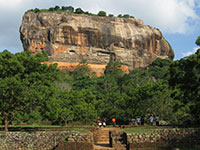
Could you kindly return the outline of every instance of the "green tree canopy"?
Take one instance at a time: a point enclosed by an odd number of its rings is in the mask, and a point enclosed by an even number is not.
[[[176,94],[176,96],[180,101],[182,104],[188,107],[189,107],[190,111],[185,117],[191,122],[196,123],[200,122],[200,117],[199,109],[198,109],[200,106],[199,100],[200,100],[200,69],[200,48],[196,53],[186,58],[173,62],[173,63],[170,68],[170,78],[169,82],[172,87],[180,91],[178,97]]]
[[[159,79],[160,79],[168,81],[170,72],[169,70],[171,63],[171,61],[166,59],[157,58],[154,62],[153,60],[153,63],[152,63],[147,71],[151,76],[156,77],[154,78],[158,80]]]
[[[76,8],[75,11],[75,13],[79,14],[83,14],[85,12],[80,8]]]
[[[29,108],[36,104],[40,104],[37,98],[38,96],[41,97],[41,95],[35,95],[31,99],[30,95],[36,90],[38,91],[43,90],[43,86],[44,87],[48,88],[53,82],[57,77],[58,70],[56,69],[56,65],[50,65],[49,67],[45,64],[40,63],[48,59],[47,54],[41,54],[39,53],[34,56],[31,56],[31,52],[28,51],[15,54],[12,54],[6,50],[0,54],[0,109],[1,113],[4,117],[5,130],[8,131],[8,123],[17,112],[24,111]],[[41,98],[42,99],[45,97]]]
[[[106,12],[104,11],[98,11],[100,12],[96,15],[101,16],[106,16]]]
[[[196,45],[200,46],[200,37],[199,35],[196,41]]]

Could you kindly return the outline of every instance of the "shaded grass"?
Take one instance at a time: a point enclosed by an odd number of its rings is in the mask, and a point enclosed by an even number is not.
[[[191,147],[180,148],[180,150],[200,150],[200,145],[196,145]]]
[[[153,130],[158,129],[169,129],[173,127],[171,127],[167,126],[169,127],[163,126],[150,126],[146,125],[144,126],[137,126],[129,128],[124,128],[123,131],[127,133],[148,133],[149,134],[154,133]]]
[[[152,129],[147,129],[133,128],[126,128],[128,129],[123,129],[124,132],[129,133],[150,133],[148,134],[153,133]]]
[[[76,131],[80,133],[84,133],[91,134],[91,132],[83,128],[69,128],[69,131]]]
[[[92,127],[92,125],[68,125],[64,126],[60,125],[46,125],[34,124],[32,125],[9,125],[8,130],[11,132],[15,131],[28,132],[45,131],[76,131],[82,133],[89,133],[90,135],[90,131],[89,131],[85,128]],[[4,132],[4,127],[2,124],[0,127],[0,132]]]

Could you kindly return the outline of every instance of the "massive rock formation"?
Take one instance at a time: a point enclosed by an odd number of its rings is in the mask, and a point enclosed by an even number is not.
[[[60,68],[66,67],[84,61],[91,65],[98,70],[98,67],[102,71],[108,62],[112,60],[120,61],[131,70],[146,67],[154,61],[158,57],[172,60],[174,56],[172,48],[164,38],[159,30],[143,24],[141,20],[133,18],[105,17],[91,16],[80,14],[68,14],[65,12],[58,13],[54,12],[40,12],[36,13],[32,11],[29,11],[25,13],[20,29],[21,39],[23,44],[24,50],[30,50],[34,52],[41,52],[46,51],[50,58],[50,62],[55,62],[60,63]]]

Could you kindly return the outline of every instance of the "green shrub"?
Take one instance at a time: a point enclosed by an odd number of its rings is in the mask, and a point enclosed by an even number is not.
[[[74,8],[72,6],[68,6],[67,8],[66,6],[66,11],[71,12],[71,13],[74,12]]]
[[[75,11],[75,13],[79,14],[83,14],[84,12],[81,8],[77,8]]]
[[[122,14],[120,14],[117,16],[121,18],[122,16]]]
[[[67,19],[64,17],[63,16],[61,21],[63,22],[67,22]]]
[[[129,18],[131,16],[127,14],[126,14],[122,16],[125,18]]]
[[[51,7],[47,10],[50,11],[54,11],[54,9],[55,8]]]
[[[34,10],[35,13],[40,12],[40,9],[36,8]]]
[[[59,6],[55,6],[54,10],[59,10],[61,8]]]
[[[200,46],[200,36],[199,36],[196,41],[196,45]]]
[[[106,16],[106,12],[104,11],[98,11],[100,12],[96,15],[101,16]]]
[[[114,17],[114,15],[112,14],[107,15],[110,17]]]

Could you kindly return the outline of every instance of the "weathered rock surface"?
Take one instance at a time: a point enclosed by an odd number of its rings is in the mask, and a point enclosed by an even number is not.
[[[106,66],[110,60],[115,60],[124,63],[130,70],[147,67],[150,64],[158,57],[172,60],[174,56],[172,48],[164,38],[159,30],[143,24],[141,20],[133,18],[103,17],[82,15],[78,14],[68,14],[64,12],[60,13],[50,12],[44,12],[36,13],[29,11],[25,13],[20,29],[21,39],[23,44],[24,50],[30,50],[34,52],[41,52],[46,51],[50,58],[50,62],[66,63],[61,68],[66,67],[72,63],[79,63],[84,60],[89,64]]]

